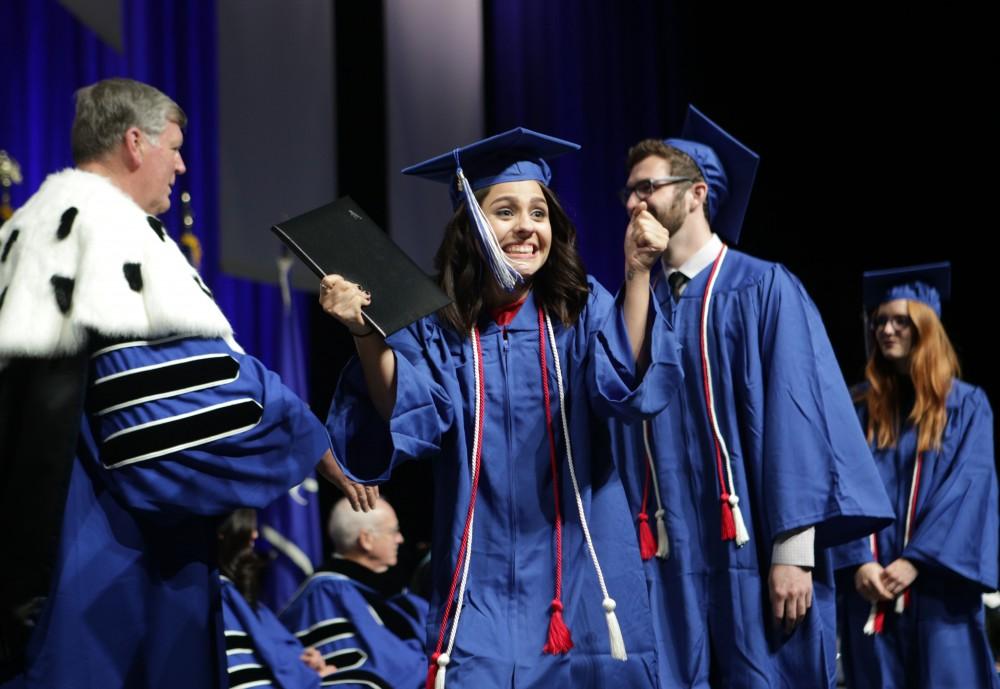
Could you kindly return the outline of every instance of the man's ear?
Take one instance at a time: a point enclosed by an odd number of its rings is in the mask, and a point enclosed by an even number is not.
[[[125,131],[123,144],[126,161],[130,170],[136,170],[141,164],[144,156],[145,136],[138,127],[132,126]]]
[[[707,202],[708,188],[706,182],[700,181],[693,184],[689,189],[688,212],[693,213],[703,207]]]
[[[363,552],[368,553],[371,551],[373,543],[373,536],[368,530],[360,530],[357,543],[359,547]]]

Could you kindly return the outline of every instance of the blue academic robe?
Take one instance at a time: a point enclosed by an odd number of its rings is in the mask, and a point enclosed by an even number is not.
[[[359,565],[345,560],[333,560],[306,580],[280,615],[282,622],[295,633],[302,644],[317,648],[329,664],[335,665],[339,671],[330,678],[371,682],[374,686],[397,689],[415,689],[423,683],[427,666],[423,645],[423,636],[426,617],[420,606],[401,594],[402,599],[386,596],[379,589],[378,576]]]
[[[119,343],[96,351],[91,359],[84,416],[69,485],[57,561],[50,594],[27,648],[27,670],[1,686],[5,689],[106,689],[110,687],[184,687],[188,689],[218,689],[227,685],[218,577],[215,566],[217,517],[242,506],[263,507],[309,473],[330,445],[326,431],[307,406],[254,358],[232,350],[222,339],[168,338],[162,340]]]
[[[985,635],[982,594],[998,587],[998,500],[994,456],[992,411],[983,390],[955,379],[946,401],[947,421],[940,450],[924,452],[912,537],[903,548],[906,514],[915,463],[918,429],[909,423],[893,448],[873,449],[877,467],[898,517],[895,523],[877,533],[879,561],[884,567],[903,556],[918,568],[907,609],[899,615],[889,605],[882,634],[867,636],[862,632],[871,607],[856,591],[852,578],[858,565],[874,560],[868,538],[837,548],[836,563],[842,577],[840,600],[842,650],[847,684],[854,689],[870,689],[999,687],[992,654]],[[867,426],[867,409],[862,405],[858,409],[863,428]]]
[[[220,576],[223,620],[225,635],[227,665],[230,689],[242,687],[256,687],[282,689],[319,689],[320,681],[319,675],[302,661],[300,657],[304,650],[302,644],[286,629],[266,606],[261,604],[253,608],[229,579]]]
[[[508,326],[480,322],[485,389],[485,426],[468,587],[446,685],[481,689],[521,687],[651,687],[656,683],[656,662],[641,564],[621,484],[609,453],[606,418],[613,413],[632,416],[662,409],[679,378],[676,345],[662,317],[653,319],[650,364],[641,383],[636,379],[621,311],[604,289],[591,279],[589,301],[572,327],[554,323],[564,380],[572,449],[585,512],[628,652],[627,663],[611,658],[601,592],[584,542],[567,465],[552,355],[546,354],[559,464],[559,488],[563,519],[563,614],[576,646],[564,655],[543,655],[554,588],[554,507],[541,377],[537,307],[531,294]],[[433,589],[427,631],[428,654],[433,651],[465,521],[471,486],[470,452],[475,414],[471,341],[431,315],[387,339],[396,357],[397,384],[396,403],[387,427],[371,405],[357,361],[345,370],[327,420],[337,455],[352,478],[372,483],[386,480],[395,465],[410,458],[433,459],[434,486]]]
[[[654,295],[683,348],[684,385],[673,394],[669,407],[650,422],[652,447],[664,507],[670,550],[669,559],[652,558],[645,564],[659,652],[661,687],[708,687],[710,671],[727,687],[831,687],[835,685],[836,632],[833,571],[824,546],[845,542],[889,522],[891,513],[818,312],[798,280],[783,267],[729,249],[714,286],[707,329],[716,409],[720,429],[730,452],[736,492],[751,541],[742,548],[721,539],[721,507],[713,441],[706,408],[699,338],[701,306],[710,271],[707,267],[690,281],[676,302],[661,274],[654,284]],[[816,542],[812,609],[791,636],[772,628],[767,581],[775,537],[789,531],[814,524]],[[633,520],[641,505],[646,459],[640,423],[615,427],[615,447],[625,472]],[[657,509],[650,494],[649,515]]]

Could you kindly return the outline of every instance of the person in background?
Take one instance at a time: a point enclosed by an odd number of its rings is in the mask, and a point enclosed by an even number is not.
[[[959,361],[941,322],[941,302],[950,295],[950,265],[930,264],[864,273],[865,307],[868,313],[870,353],[865,371],[866,382],[856,393],[858,415],[873,452],[881,478],[896,511],[896,522],[866,538],[838,549],[837,558],[842,578],[840,628],[847,686],[856,689],[902,687],[936,689],[1000,686],[984,628],[983,594],[998,587],[998,502],[991,407],[982,389],[959,380]]]
[[[428,605],[418,597],[392,590],[384,573],[397,563],[398,547],[403,541],[395,511],[387,501],[379,497],[374,509],[367,512],[354,511],[346,499],[339,500],[331,511],[327,531],[334,546],[334,555],[303,583],[281,614],[281,620],[305,644],[316,647],[325,659],[339,668],[338,678],[366,679],[395,687],[416,687],[424,673],[427,661],[423,646],[423,635]]]
[[[307,689],[319,687],[321,678],[332,675],[338,668],[327,664],[316,648],[305,648],[259,600],[261,557],[254,552],[253,545],[258,535],[256,510],[240,508],[229,515],[218,528],[218,562],[220,573],[222,607],[229,686],[273,687],[277,689]]]

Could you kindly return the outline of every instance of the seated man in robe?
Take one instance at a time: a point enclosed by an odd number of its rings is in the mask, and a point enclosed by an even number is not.
[[[306,581],[280,616],[283,623],[294,632],[304,646],[314,647],[322,653],[326,662],[339,668],[333,677],[372,681],[378,686],[413,689],[423,684],[427,661],[422,642],[428,604],[415,596],[389,590],[389,582],[381,575],[396,564],[398,548],[403,541],[395,511],[386,500],[379,498],[373,511],[355,512],[346,499],[340,499],[331,512],[328,529],[335,551],[333,557]]]

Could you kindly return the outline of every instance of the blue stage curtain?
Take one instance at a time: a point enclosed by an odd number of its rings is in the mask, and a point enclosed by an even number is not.
[[[218,212],[218,91],[216,3],[204,0],[123,0],[123,54],[114,51],[54,0],[3,0],[0,4],[0,147],[20,162],[25,182],[12,190],[12,204],[16,208],[34,192],[48,174],[71,165],[70,130],[73,117],[75,90],[100,79],[117,76],[133,78],[154,85],[177,101],[189,116],[182,153],[188,170],[174,189],[191,192],[196,231],[204,251],[201,271],[244,348],[274,369],[278,362],[282,306],[279,289],[225,276],[219,271]],[[180,235],[179,193],[175,193],[171,210],[162,218],[175,239]],[[300,325],[309,323],[305,310],[310,297],[300,294],[294,299]],[[247,228],[247,232],[267,232],[272,219],[262,218],[259,227]],[[261,140],[247,145],[260,145],[266,138],[262,133]]]
[[[616,193],[626,181],[625,160],[628,147],[646,137],[663,138],[680,128],[685,108],[682,54],[674,32],[679,32],[676,3],[639,0],[635,2],[492,0],[486,3],[486,127],[490,134],[521,125],[583,144],[582,151],[553,160],[553,184],[580,233],[579,246],[587,269],[612,291],[623,277],[623,233],[628,219]]]

